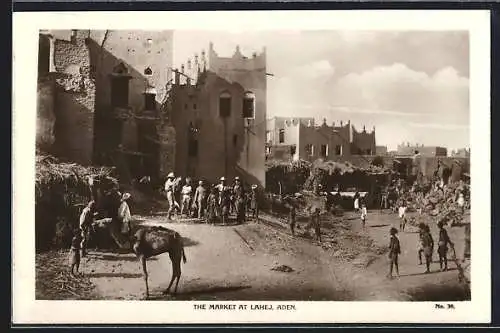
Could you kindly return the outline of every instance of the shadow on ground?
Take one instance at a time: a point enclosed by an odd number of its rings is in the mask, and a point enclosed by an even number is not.
[[[412,301],[436,301],[440,302],[463,301],[467,301],[471,299],[470,289],[466,286],[457,284],[449,285],[433,285],[427,284],[422,287],[413,289],[407,292],[410,297]]]
[[[265,288],[253,288],[248,285],[224,286],[208,286],[200,285],[188,287],[184,289],[180,286],[177,294],[164,295],[163,292],[166,286],[163,289],[155,290],[148,300],[170,300],[174,301],[203,300],[207,301],[211,300],[215,301],[220,300],[243,301],[338,301],[351,301],[354,299],[351,293],[340,290],[333,294],[331,290],[311,288],[303,290],[290,290],[289,288],[276,286]]]
[[[85,274],[86,277],[93,278],[139,278],[143,276],[142,274],[132,273],[109,273],[105,272],[107,273],[89,273]]]

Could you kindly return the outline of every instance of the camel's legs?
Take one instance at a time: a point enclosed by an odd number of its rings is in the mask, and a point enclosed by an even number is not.
[[[145,281],[146,293],[146,298],[150,297],[149,296],[149,295],[148,276],[146,264],[146,257],[143,255],[141,255],[140,258],[142,264],[144,283]]]
[[[175,276],[177,280],[176,281],[174,292],[175,293],[177,293],[178,286],[181,275],[181,253],[177,253],[174,258],[173,263],[174,272],[173,270],[173,276]]]
[[[172,264],[172,275],[171,280],[166,290],[165,289],[165,294],[168,294],[170,291],[170,289],[176,276],[176,269],[173,257],[171,254],[170,257]]]

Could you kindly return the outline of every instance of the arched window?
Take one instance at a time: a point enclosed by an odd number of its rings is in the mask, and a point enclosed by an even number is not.
[[[223,92],[219,95],[219,113],[220,117],[229,117],[231,113],[231,95],[227,91]]]
[[[144,75],[151,76],[153,73],[150,67],[147,67],[144,71]]]
[[[128,70],[126,64],[120,63],[113,68],[113,72],[111,84],[111,102],[112,106],[117,107],[128,107],[129,89],[129,82],[130,78],[128,75]]]
[[[251,92],[247,92],[244,94],[243,105],[243,118],[255,118],[255,95]]]

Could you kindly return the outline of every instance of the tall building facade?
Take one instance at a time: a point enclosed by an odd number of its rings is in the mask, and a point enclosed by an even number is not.
[[[238,46],[231,57],[220,57],[215,50],[211,42],[207,52],[203,51],[187,61],[181,68],[175,70],[172,91],[172,122],[176,130],[177,153],[175,170],[179,175],[205,178],[210,181],[217,181],[220,176],[231,177],[240,176],[247,182],[265,186],[265,174],[264,165],[265,161],[266,111],[266,57],[265,50],[259,54],[255,53],[250,57],[243,56]]]

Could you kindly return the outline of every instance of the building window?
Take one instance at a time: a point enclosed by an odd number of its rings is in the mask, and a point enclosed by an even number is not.
[[[144,75],[151,76],[153,73],[150,67],[147,67],[144,71]]]
[[[314,156],[314,146],[311,144],[306,144],[305,149],[307,155],[310,156]]]
[[[321,156],[323,157],[327,157],[328,155],[328,145],[323,144],[322,146],[321,144]]]
[[[146,93],[144,94],[145,98],[145,110],[155,110],[156,108],[156,103],[155,99],[156,95],[151,93]]]
[[[243,103],[243,118],[255,118],[255,97],[253,93],[251,92],[246,92],[244,96]]]
[[[342,146],[340,145],[336,145],[335,150],[335,155],[337,155],[341,156],[342,154]]]
[[[231,96],[228,92],[224,92],[220,94],[219,99],[219,115],[224,118],[229,117],[231,113]]]
[[[129,89],[129,81],[128,77],[116,77],[112,79],[111,86],[111,103],[113,107],[128,107]]]
[[[292,145],[291,147],[290,145],[290,155],[293,156],[296,154],[296,145]]]
[[[284,129],[280,129],[279,132],[279,143],[284,143],[285,141],[285,131]]]
[[[233,144],[236,148],[238,141],[238,137],[235,133],[235,135],[233,135]]]

